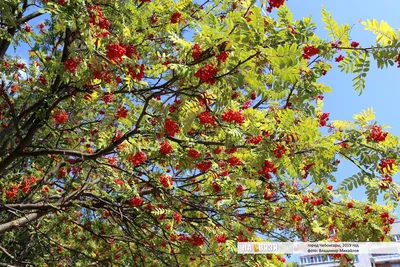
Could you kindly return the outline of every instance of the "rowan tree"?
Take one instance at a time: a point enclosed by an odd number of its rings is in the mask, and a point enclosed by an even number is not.
[[[354,87],[361,94],[372,57],[381,69],[400,62],[399,36],[386,22],[366,21],[364,26],[378,36],[376,45],[368,47],[351,39],[349,25],[339,25],[326,10],[322,11],[324,24],[332,40],[326,41],[315,34],[316,24],[309,18],[295,21],[283,1],[221,0],[217,1],[167,0],[8,0],[0,2],[0,194],[2,201],[0,208],[0,263],[19,266],[285,266],[285,255],[237,255],[236,241],[389,241],[387,235],[394,220],[392,212],[399,200],[399,186],[391,178],[398,170],[399,140],[376,122],[371,109],[354,116],[354,121],[331,121],[323,105],[324,94],[333,90],[319,81],[336,64],[343,72],[355,74]],[[357,165],[359,172],[334,187],[335,175],[341,160]],[[368,201],[353,200],[350,190],[365,185]],[[333,255],[344,264],[352,259],[349,255]],[[386,203],[379,205],[375,202],[381,193]],[[30,55],[23,62],[22,54]]]

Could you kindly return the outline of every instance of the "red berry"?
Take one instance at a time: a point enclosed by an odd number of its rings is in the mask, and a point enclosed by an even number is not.
[[[129,201],[129,204],[132,206],[139,206],[143,204],[143,199],[140,197],[135,197],[133,198]]]
[[[274,8],[278,8],[284,4],[285,0],[269,0],[269,3],[268,1],[269,7],[268,5],[267,10],[268,12],[272,12],[273,7]]]
[[[212,162],[210,161],[206,161],[195,165],[196,168],[202,172],[205,172],[211,168],[212,164]]]
[[[122,62],[123,59],[122,58],[126,53],[126,49],[122,46],[119,44],[115,44],[110,41],[109,45],[106,48],[107,52],[106,53],[106,57],[111,61],[118,64]]]
[[[132,166],[137,166],[141,164],[146,161],[147,158],[145,153],[143,152],[138,152],[133,155],[129,156],[128,161],[129,161],[134,165]]]
[[[171,153],[173,149],[171,145],[167,142],[164,142],[160,143],[160,153],[166,155]]]
[[[306,46],[305,48],[304,46],[303,53],[303,58],[307,60],[311,58],[313,56],[319,53],[319,49],[313,46]]]
[[[241,111],[235,111],[231,109],[222,114],[222,119],[223,121],[232,122],[239,124],[241,124],[244,122],[245,118]]]
[[[336,63],[337,62],[341,62],[345,57],[343,55],[339,55],[339,56],[335,58]]]
[[[172,14],[170,20],[171,23],[174,24],[178,23],[181,19],[182,15],[180,12],[176,12]]]
[[[205,64],[205,66],[199,69],[194,75],[195,77],[199,78],[202,82],[213,85],[214,84],[216,83],[215,75],[216,75],[219,70],[219,69],[214,67],[214,64]]]
[[[359,43],[355,41],[354,41],[351,43],[351,47],[356,48],[359,46]]]

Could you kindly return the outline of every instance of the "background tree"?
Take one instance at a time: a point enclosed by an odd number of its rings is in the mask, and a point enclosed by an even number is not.
[[[339,121],[329,122],[329,113],[323,110],[323,95],[332,89],[317,81],[321,76],[329,74],[330,61],[340,62],[341,70],[355,74],[354,88],[362,93],[371,55],[381,68],[400,62],[398,34],[385,22],[366,21],[366,29],[378,34],[376,46],[366,48],[349,37],[349,25],[338,25],[324,9],[323,18],[332,40],[328,42],[314,35],[315,25],[309,17],[295,22],[283,1],[262,1],[261,6],[250,0],[234,1],[161,1],[10,0],[1,2],[0,54],[2,79],[0,89],[0,190],[3,203],[0,207],[0,262],[17,266],[145,266],[149,265],[238,266],[284,266],[285,259],[281,255],[257,256],[236,255],[236,242],[264,240],[283,241],[369,241],[389,240],[387,235],[394,220],[389,212],[397,206],[399,186],[390,178],[397,172],[398,139],[377,125],[371,109],[355,115],[353,122]],[[336,188],[332,187],[339,159],[353,162],[361,170]],[[369,202],[360,202],[351,198],[349,191],[361,185],[366,186]],[[11,51],[12,45],[17,52],[29,48],[29,62],[25,62]],[[379,193],[383,193],[386,206],[375,204]],[[333,255],[345,263],[351,261],[351,256]],[[277,16],[264,15],[276,9]]]

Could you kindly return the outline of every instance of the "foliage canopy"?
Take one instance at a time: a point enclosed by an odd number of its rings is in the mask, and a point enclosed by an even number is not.
[[[332,40],[326,41],[315,35],[315,23],[309,18],[295,21],[283,1],[264,1],[257,7],[256,1],[128,0],[8,0],[0,2],[0,187],[0,249],[0,262],[18,266],[127,266],[168,265],[181,266],[279,266],[285,264],[283,256],[273,255],[259,257],[236,255],[236,241],[284,241],[369,241],[389,240],[387,234],[394,220],[389,212],[397,206],[399,187],[391,178],[398,170],[399,140],[376,124],[372,108],[354,116],[354,121],[329,121],[329,114],[323,110],[323,95],[333,89],[319,81],[320,76],[329,75],[332,60],[338,62],[341,71],[354,74],[354,87],[361,95],[372,57],[380,69],[399,63],[399,34],[385,22],[364,21],[365,28],[377,35],[376,46],[365,47],[350,38],[350,25],[339,25],[326,10],[322,10],[324,24]],[[340,160],[351,161],[360,171],[346,179],[336,189],[332,186]],[[350,190],[362,186],[366,188],[368,202],[351,199]],[[23,62],[20,56],[22,50],[29,50],[29,62]],[[351,256],[334,255],[344,263],[351,261]],[[376,204],[378,194],[383,194],[386,205]],[[275,16],[267,14],[274,7]]]

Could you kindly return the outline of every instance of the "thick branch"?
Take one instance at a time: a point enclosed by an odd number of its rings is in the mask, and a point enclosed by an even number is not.
[[[19,24],[22,24],[40,16],[44,14],[44,12],[40,11],[36,11],[32,13],[23,17],[19,20]]]
[[[35,212],[26,215],[16,220],[11,221],[0,225],[0,234],[10,230],[16,228],[23,226],[47,214],[47,212]]]

